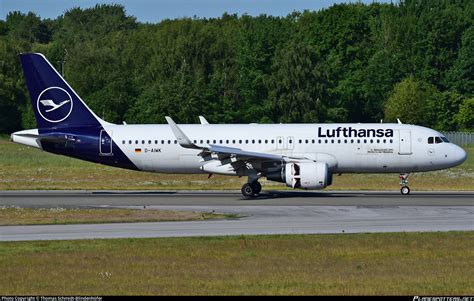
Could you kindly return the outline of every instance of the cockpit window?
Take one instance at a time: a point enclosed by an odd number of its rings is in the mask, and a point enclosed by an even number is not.
[[[432,144],[435,143],[437,144],[445,142],[445,143],[449,143],[449,141],[446,137],[442,136],[439,136],[435,137],[428,137],[428,144]]]

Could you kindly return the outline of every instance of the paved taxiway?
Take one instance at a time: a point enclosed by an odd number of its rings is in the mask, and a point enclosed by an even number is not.
[[[474,192],[415,192],[408,196],[402,196],[396,192],[327,191],[315,192],[298,192],[288,191],[263,193],[261,197],[251,200],[244,200],[238,192],[214,192],[136,191],[5,191],[0,193],[0,206],[41,207],[123,207],[140,209],[189,210],[193,211],[235,213],[241,215],[240,219],[181,222],[71,225],[25,226],[8,226],[0,227],[0,241],[80,239],[109,238],[200,236],[231,235],[344,233],[377,232],[474,230]]]

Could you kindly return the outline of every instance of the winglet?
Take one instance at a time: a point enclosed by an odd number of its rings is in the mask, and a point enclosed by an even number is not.
[[[397,120],[398,124],[402,124],[402,123],[398,117]]]
[[[210,123],[204,118],[206,117],[200,116],[199,117],[200,123],[204,125],[206,125]]]
[[[184,133],[177,125],[170,116],[165,116],[165,118],[170,126],[172,131],[176,138],[178,142],[182,147],[186,148],[201,149],[201,148],[195,145]]]

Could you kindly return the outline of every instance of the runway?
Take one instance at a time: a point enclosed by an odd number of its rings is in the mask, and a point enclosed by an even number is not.
[[[433,231],[474,231],[474,192],[415,192],[407,197],[394,192],[340,191],[309,192],[277,191],[267,192],[260,197],[252,200],[244,200],[238,192],[220,192],[204,191],[198,192],[126,191],[4,191],[0,193],[0,206],[40,207],[123,207],[139,209],[187,210],[209,212],[235,213],[241,215],[239,219],[183,222],[69,225],[27,226],[8,226],[0,227],[0,241],[47,240],[114,238],[169,237],[239,235],[284,234],[354,233]]]
[[[221,206],[474,206],[474,191],[458,192],[423,192],[415,191],[407,196],[401,195],[399,191],[388,192],[384,191],[292,191],[288,190],[280,191],[265,191],[257,198],[248,200],[243,198],[239,191],[85,191],[0,191],[0,206],[41,207],[72,207],[95,206],[146,206],[157,205],[168,206]]]

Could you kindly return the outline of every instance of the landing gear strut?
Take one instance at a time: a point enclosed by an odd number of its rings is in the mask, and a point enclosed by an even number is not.
[[[400,174],[399,179],[400,177],[400,182],[401,188],[400,190],[402,195],[407,195],[410,193],[410,189],[408,186],[408,178],[409,174],[407,173],[403,173],[405,174]]]
[[[256,196],[260,193],[262,188],[260,183],[258,181],[259,178],[262,177],[262,174],[257,172],[254,170],[248,174],[248,178],[247,183],[243,185],[241,191],[243,196],[247,199],[252,198]]]

